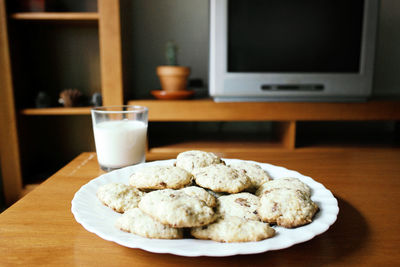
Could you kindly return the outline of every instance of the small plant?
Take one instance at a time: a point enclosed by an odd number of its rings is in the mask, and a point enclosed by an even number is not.
[[[177,58],[178,46],[172,41],[166,42],[165,52],[166,62],[167,64],[162,66],[158,66],[156,70],[157,75],[159,76],[161,87],[164,91],[181,91],[186,90],[188,77],[190,74],[190,68],[186,66],[178,66]]]
[[[178,48],[176,44],[174,42],[170,41],[168,43],[167,41],[165,55],[166,57],[167,65],[174,66],[178,65],[177,60],[177,56]]]

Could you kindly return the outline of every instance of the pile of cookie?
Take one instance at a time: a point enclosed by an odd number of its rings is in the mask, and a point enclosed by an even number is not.
[[[124,231],[148,238],[173,239],[181,239],[188,231],[192,237],[200,239],[209,239],[220,242],[243,242],[258,241],[275,236],[275,230],[270,224],[278,225],[288,228],[298,227],[311,222],[313,217],[318,210],[318,206],[311,200],[311,189],[297,178],[282,178],[272,180],[266,171],[256,164],[244,161],[236,162],[227,166],[219,157],[212,153],[198,150],[182,152],[177,157],[174,166],[154,165],[145,165],[133,173],[129,180],[129,185],[118,183],[107,184],[100,187],[96,193],[102,203],[118,212],[123,214],[116,220],[116,227]]]

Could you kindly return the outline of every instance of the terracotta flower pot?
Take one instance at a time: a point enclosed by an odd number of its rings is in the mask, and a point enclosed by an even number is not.
[[[179,66],[158,66],[156,70],[157,74],[159,77],[161,85],[161,88],[166,91],[178,91],[185,90],[187,85],[187,79],[190,73],[190,69],[189,67]]]

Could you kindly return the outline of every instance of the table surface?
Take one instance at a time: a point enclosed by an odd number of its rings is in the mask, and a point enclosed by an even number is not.
[[[95,153],[83,153],[38,187],[0,215],[0,266],[18,264],[33,265],[125,266],[169,266],[186,265],[197,266],[212,265],[229,266],[250,265],[254,266],[283,265],[317,266],[326,265],[332,266],[363,265],[400,265],[400,214],[398,210],[400,206],[400,149],[362,149],[352,150],[317,152],[298,151],[242,155],[242,159],[254,160],[278,165],[301,172],[324,184],[338,199],[340,211],[336,222],[328,231],[307,242],[295,245],[286,249],[253,255],[241,255],[229,257],[184,257],[167,254],[156,254],[137,249],[127,248],[105,240],[87,231],[76,222],[70,210],[73,197],[77,190],[92,179],[103,173],[98,166]]]

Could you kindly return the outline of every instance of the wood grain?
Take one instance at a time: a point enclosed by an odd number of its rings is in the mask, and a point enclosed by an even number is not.
[[[285,148],[293,150],[296,146],[296,121],[285,121],[281,122],[278,122],[277,131],[277,135],[280,140],[280,141]]]
[[[90,111],[92,107],[70,107],[72,108],[64,107],[53,107],[51,108],[29,108],[20,110],[20,114],[25,115],[90,115]]]
[[[155,154],[159,153],[162,154],[176,154],[188,150],[203,150],[215,152],[225,153],[235,153],[264,152],[279,151],[288,148],[281,141],[277,140],[270,140],[266,137],[265,140],[256,139],[256,140],[239,138],[236,140],[226,140],[222,141],[218,139],[209,139],[175,140],[171,140],[163,144],[159,144],[155,146],[149,148],[148,152]]]
[[[286,249],[258,254],[216,258],[210,257],[183,257],[166,254],[156,254],[136,249],[130,249],[102,239],[86,230],[74,220],[70,210],[72,198],[77,190],[92,179],[103,173],[99,169],[94,153],[84,153],[0,215],[0,265],[5,266],[23,265],[80,266],[214,266],[346,266],[352,265],[361,266],[398,266],[400,262],[398,251],[400,244],[400,229],[398,225],[400,214],[396,212],[400,204],[400,149],[375,149],[355,150],[318,152],[302,151],[288,151],[265,153],[254,153],[242,154],[242,158],[270,163],[296,170],[322,183],[331,190],[339,202],[340,211],[337,221],[328,231],[306,242]],[[237,157],[235,153],[227,153],[228,157]]]
[[[102,92],[103,102],[103,106],[116,105],[122,105],[124,102],[122,68],[122,57],[120,19],[119,8],[120,10],[119,0],[98,0],[99,20],[100,59]]]
[[[141,105],[149,107],[149,121],[262,121],[266,120],[273,121],[290,121],[303,120],[310,121],[327,120],[331,121],[338,120],[345,120],[349,121],[354,120],[400,120],[400,101],[371,101],[359,103],[326,103],[304,102],[239,102],[217,103],[210,99],[201,99],[197,100],[132,100],[127,103],[131,105]]]
[[[12,79],[10,58],[9,53],[8,34],[6,16],[6,8],[4,0],[0,0],[0,72],[1,76],[0,81],[0,160],[1,164],[2,180],[4,191],[5,200],[7,204],[11,204],[18,199],[22,189],[22,176],[20,166],[20,159],[18,138],[14,99]]]
[[[99,14],[96,12],[21,12],[19,13],[14,13],[10,15],[11,19],[18,20],[44,20],[67,21],[77,21],[75,20],[83,21],[87,20],[92,21],[90,20],[97,21],[99,18]]]

